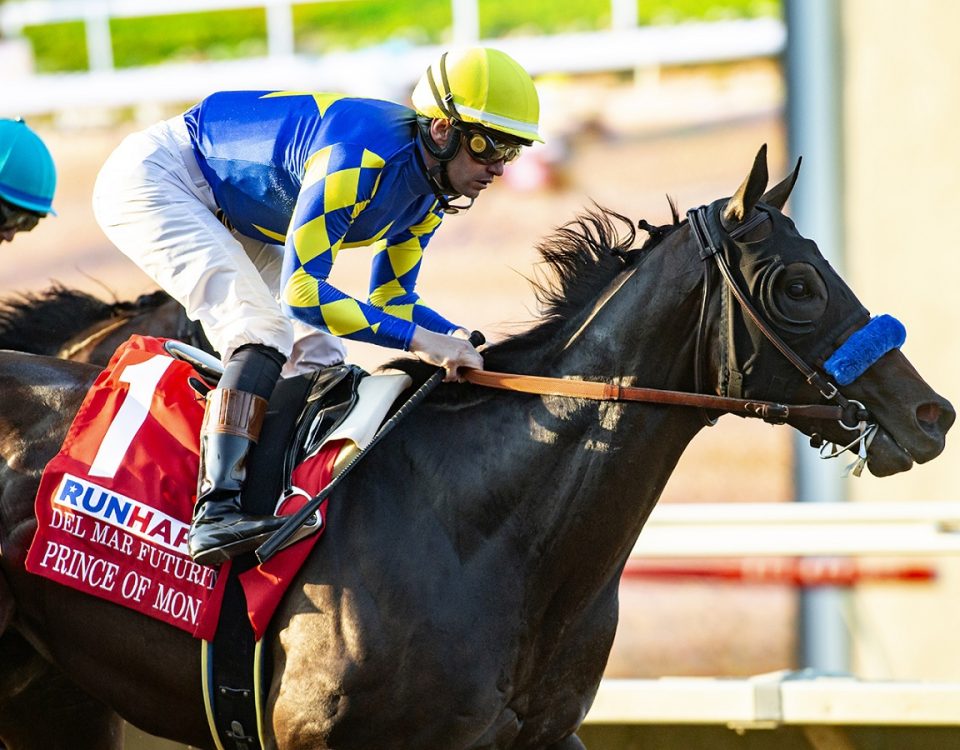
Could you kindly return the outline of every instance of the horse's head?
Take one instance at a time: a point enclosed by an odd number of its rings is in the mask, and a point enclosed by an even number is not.
[[[786,421],[803,432],[843,446],[857,441],[857,401],[869,412],[869,422],[879,425],[868,446],[868,467],[875,476],[886,476],[934,458],[944,449],[945,435],[956,417],[952,406],[928,386],[899,350],[903,327],[889,317],[871,322],[871,316],[839,275],[823,257],[814,242],[799,235],[792,221],[780,212],[796,180],[799,165],[789,177],[766,193],[767,169],[765,146],[758,154],[751,171],[735,195],[690,212],[690,229],[708,266],[707,277],[714,290],[704,314],[704,322],[713,319],[710,369],[720,395],[795,403],[836,403],[846,408],[846,423],[793,414]]]

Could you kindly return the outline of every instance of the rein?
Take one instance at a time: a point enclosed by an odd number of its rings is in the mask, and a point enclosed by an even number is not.
[[[695,407],[737,414],[741,416],[759,418],[772,424],[782,424],[792,416],[820,419],[842,419],[845,413],[842,407],[829,405],[788,405],[770,401],[750,400],[640,387],[627,386],[611,383],[505,373],[485,370],[467,370],[463,376],[464,380],[476,385],[504,390],[541,395],[570,397],[602,401],[654,403]]]

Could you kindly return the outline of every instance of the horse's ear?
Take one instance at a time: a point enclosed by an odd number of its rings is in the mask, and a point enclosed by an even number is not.
[[[751,212],[765,190],[768,180],[767,162],[766,158],[767,148],[765,143],[758,152],[751,171],[732,198],[728,201],[721,214],[721,219],[725,225],[730,226],[742,222]]]
[[[802,157],[797,160],[795,168],[785,179],[769,190],[762,196],[761,201],[778,209],[782,210],[797,180],[802,160]]]

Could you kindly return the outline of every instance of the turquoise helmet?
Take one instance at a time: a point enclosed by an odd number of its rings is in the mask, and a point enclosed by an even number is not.
[[[0,119],[0,199],[24,209],[38,213],[56,215],[51,207],[56,184],[56,170],[51,154],[39,136],[21,120]]]

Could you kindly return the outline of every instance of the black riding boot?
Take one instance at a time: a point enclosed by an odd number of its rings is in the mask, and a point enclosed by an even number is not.
[[[259,436],[270,395],[278,379],[284,358],[275,350],[257,345],[239,348],[227,363],[219,387],[209,393],[201,433],[200,473],[197,504],[188,538],[190,554],[194,561],[207,565],[220,563],[241,553],[255,549],[283,524],[283,519],[275,516],[254,516],[246,514],[241,507],[240,494],[245,480],[248,457]]]

